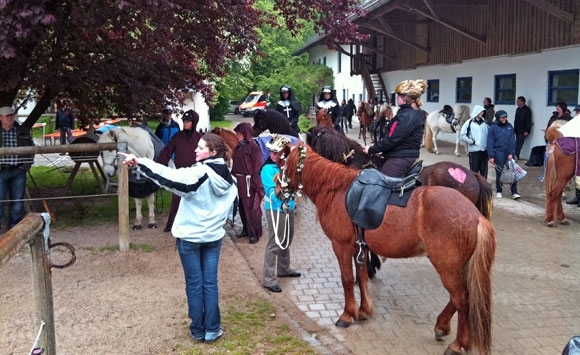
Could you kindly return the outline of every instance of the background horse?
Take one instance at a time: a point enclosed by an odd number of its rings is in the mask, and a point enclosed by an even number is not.
[[[329,127],[334,129],[334,124],[332,118],[332,116],[328,113],[326,109],[323,108],[318,110],[316,114],[316,118],[317,126]]]
[[[297,136],[290,126],[290,123],[287,117],[281,113],[275,110],[259,110],[254,117],[253,133],[254,137],[256,137],[268,129],[272,133],[276,133],[294,136],[294,137],[298,137]]]
[[[366,144],[366,132],[368,131],[370,132],[373,121],[372,112],[373,109],[371,104],[363,101],[360,101],[357,106],[357,115],[359,119],[360,124],[359,137],[357,138],[361,139],[361,135],[365,146]]]
[[[458,158],[460,156],[459,151],[460,133],[462,125],[470,118],[470,108],[466,105],[457,105],[453,111],[453,116],[450,123],[446,122],[446,117],[439,111],[430,112],[427,117],[425,125],[425,134],[424,143],[428,151],[439,155],[439,153],[436,141],[438,133],[441,131],[449,133],[454,133],[456,136],[456,143],[455,154]],[[465,152],[467,155],[467,145],[465,145]]]
[[[390,258],[407,258],[415,256],[428,256],[450,296],[450,300],[437,319],[434,330],[437,341],[450,333],[451,318],[457,312],[457,334],[453,342],[449,344],[445,354],[461,354],[462,348],[466,350],[474,349],[483,355],[489,355],[491,351],[492,336],[491,327],[492,322],[491,303],[492,298],[491,271],[496,247],[494,227],[471,203],[455,190],[437,186],[421,186],[413,190],[406,207],[388,206],[381,224],[377,229],[365,231],[365,239],[369,249],[378,254]],[[283,150],[283,182],[291,193],[298,191],[299,185],[303,184],[303,193],[317,206],[317,217],[324,232],[331,241],[340,269],[346,307],[335,325],[347,327],[352,320],[363,320],[372,315],[373,304],[368,291],[368,277],[365,264],[356,264],[356,280],[359,284],[361,305],[358,309],[354,293],[354,278],[352,262],[357,249],[354,228],[345,206],[346,192],[359,172],[325,159],[307,147],[302,146],[297,149],[288,147]]]
[[[578,148],[580,144],[580,138],[567,137],[563,137],[558,128],[567,123],[567,121],[561,120],[556,120],[546,131],[546,138],[550,143],[547,149],[546,174],[545,173],[544,185],[546,193],[546,204],[545,221],[549,227],[555,227],[558,220],[562,225],[570,225],[563,211],[562,200],[561,196],[567,184],[576,174],[578,163]],[[571,147],[565,152],[565,146]]]
[[[101,135],[97,143],[118,142],[127,142],[128,146],[127,149],[128,153],[134,154],[139,157],[146,157],[154,160],[156,151],[153,140],[152,133],[140,127],[118,127],[120,128],[109,130]],[[129,196],[133,197],[135,202],[136,214],[133,226],[133,230],[137,230],[141,229],[142,214],[142,199],[146,198],[148,206],[148,228],[157,228],[157,224],[155,218],[155,197],[154,193],[160,188],[148,179],[144,177],[140,177],[140,181],[136,182],[135,177],[130,169],[129,174]],[[110,178],[117,175],[116,151],[102,151],[103,169]]]
[[[218,127],[214,128],[209,132],[219,136],[223,139],[229,151],[229,156],[233,158],[233,152],[234,150],[237,146],[239,141],[238,140],[236,132],[232,130],[224,128]]]

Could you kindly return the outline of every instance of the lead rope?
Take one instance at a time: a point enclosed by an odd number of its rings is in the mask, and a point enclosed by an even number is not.
[[[285,212],[284,225],[284,230],[283,235],[281,241],[278,232],[278,227],[280,222],[279,219],[280,214],[280,210],[276,210],[276,216],[274,216],[274,212],[272,208],[272,204],[271,203],[270,215],[274,231],[274,235],[276,244],[283,250],[287,249],[290,244],[290,216]],[[270,196],[270,201],[272,201],[272,195],[275,194],[273,190]]]

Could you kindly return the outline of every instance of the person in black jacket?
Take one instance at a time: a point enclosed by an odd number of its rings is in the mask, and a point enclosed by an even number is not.
[[[354,115],[356,112],[356,107],[354,103],[353,99],[349,99],[347,103],[346,111],[346,115],[348,123],[348,128],[350,129],[354,128],[352,126],[352,119]]]
[[[416,80],[407,80],[400,83],[395,89],[397,103],[400,109],[390,122],[386,130],[388,133],[385,137],[372,146],[368,146],[364,148],[365,153],[372,154],[377,154],[381,153],[386,159],[380,171],[389,176],[396,177],[403,177],[408,170],[419,157],[421,144],[424,131],[424,119],[422,111],[420,107],[422,104],[421,96],[428,87],[426,80],[420,79]]]
[[[530,133],[532,125],[532,113],[530,108],[526,104],[526,98],[522,96],[519,96],[516,103],[518,107],[516,110],[514,124],[513,126],[516,137],[515,149],[516,159],[519,160],[520,158],[520,153],[526,138]]]
[[[331,86],[324,86],[320,95],[319,102],[316,104],[317,110],[326,109],[328,113],[332,118],[333,123],[336,130],[344,134],[344,133],[339,123],[340,113],[340,109],[339,104],[336,98],[335,91]]]

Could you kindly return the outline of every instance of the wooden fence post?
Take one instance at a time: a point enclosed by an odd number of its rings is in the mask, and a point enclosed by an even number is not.
[[[117,161],[118,187],[118,191],[119,237],[119,251],[125,251],[130,249],[130,238],[129,215],[129,196],[128,192],[129,188],[128,173],[128,169],[127,165],[123,164],[124,157],[119,157]],[[117,152],[127,152],[127,142],[119,142],[117,145]]]
[[[53,295],[51,276],[51,263],[48,256],[48,240],[44,238],[42,231],[36,234],[30,242],[32,260],[32,264],[34,293],[36,307],[37,319],[44,323],[44,328],[41,333],[39,341],[40,347],[45,349],[44,355],[56,355],[55,325],[54,320]]]

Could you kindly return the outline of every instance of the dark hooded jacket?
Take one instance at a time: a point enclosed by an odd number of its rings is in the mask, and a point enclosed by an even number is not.
[[[189,167],[196,163],[196,156],[195,149],[197,148],[201,135],[197,130],[197,125],[199,121],[199,116],[192,110],[188,110],[184,115],[182,119],[185,120],[189,119],[193,122],[191,130],[181,130],[172,137],[168,143],[162,150],[156,160],[159,163],[167,166],[171,158],[173,157],[176,168]]]

